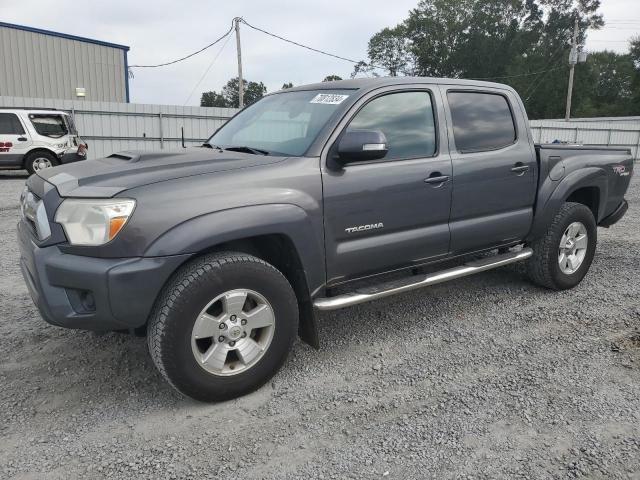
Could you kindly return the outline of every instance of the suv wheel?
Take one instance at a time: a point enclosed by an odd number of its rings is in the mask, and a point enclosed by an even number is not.
[[[298,309],[296,297],[286,278],[270,264],[248,254],[223,252],[200,257],[182,267],[169,282],[158,299],[151,316],[147,336],[149,350],[156,366],[168,382],[181,393],[202,401],[222,401],[248,393],[258,388],[270,379],[284,363],[296,335],[298,322]]]
[[[528,260],[527,267],[529,276],[534,283],[547,288],[558,290],[569,289],[579,284],[590,268],[595,252],[597,241],[597,226],[591,210],[583,204],[567,202],[560,209],[544,235],[532,244],[533,256]]]
[[[40,151],[36,151],[28,154],[27,155],[24,162],[25,168],[29,174],[33,174],[38,171],[55,166],[59,165],[58,159],[52,154],[48,152]]]

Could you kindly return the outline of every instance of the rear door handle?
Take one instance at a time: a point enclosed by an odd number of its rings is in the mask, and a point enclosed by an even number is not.
[[[426,183],[431,184],[440,185],[448,181],[450,177],[445,175],[441,175],[439,172],[435,172],[437,173],[433,174],[423,181]]]
[[[25,137],[18,137],[17,140],[22,142],[27,141],[27,138]]]
[[[530,167],[519,162],[517,163],[516,163],[514,167],[511,168],[511,171],[518,174],[518,176],[521,176],[528,171]]]

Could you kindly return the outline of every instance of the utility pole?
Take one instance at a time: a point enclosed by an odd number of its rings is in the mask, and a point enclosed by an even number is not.
[[[578,18],[575,18],[574,31],[572,42],[572,47],[569,58],[570,70],[569,77],[569,81],[566,104],[566,108],[565,121],[569,121],[571,113],[572,93],[573,89],[574,75],[575,66],[578,61],[578,54],[577,47],[578,43],[579,23]]]
[[[239,108],[242,109],[244,105],[244,93],[243,82],[242,67],[241,52],[240,31],[240,27],[241,17],[235,17],[235,27],[237,50],[238,72],[238,84],[239,104]]]

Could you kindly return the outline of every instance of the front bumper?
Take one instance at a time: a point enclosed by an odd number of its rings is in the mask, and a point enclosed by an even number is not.
[[[71,163],[83,160],[86,160],[87,156],[86,157],[86,152],[82,153],[79,153],[77,148],[74,148],[61,152],[58,156],[61,164]]]
[[[18,237],[21,257],[20,262],[22,272],[32,298],[45,321],[51,324],[64,327],[100,331],[138,328],[143,326],[163,285],[178,266],[188,259],[189,255],[143,258],[107,259],[65,254],[56,245],[40,248],[34,243],[31,229],[21,220],[18,225]]]

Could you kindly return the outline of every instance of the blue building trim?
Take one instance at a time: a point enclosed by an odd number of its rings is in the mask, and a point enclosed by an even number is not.
[[[0,27],[4,27],[52,36],[88,43],[124,50],[126,52],[130,50],[130,47],[126,46],[102,41],[73,35],[41,29],[25,26],[3,22],[0,22]]]
[[[125,93],[126,103],[130,103],[129,77],[128,66],[128,51],[124,50],[124,64],[125,86]]]

